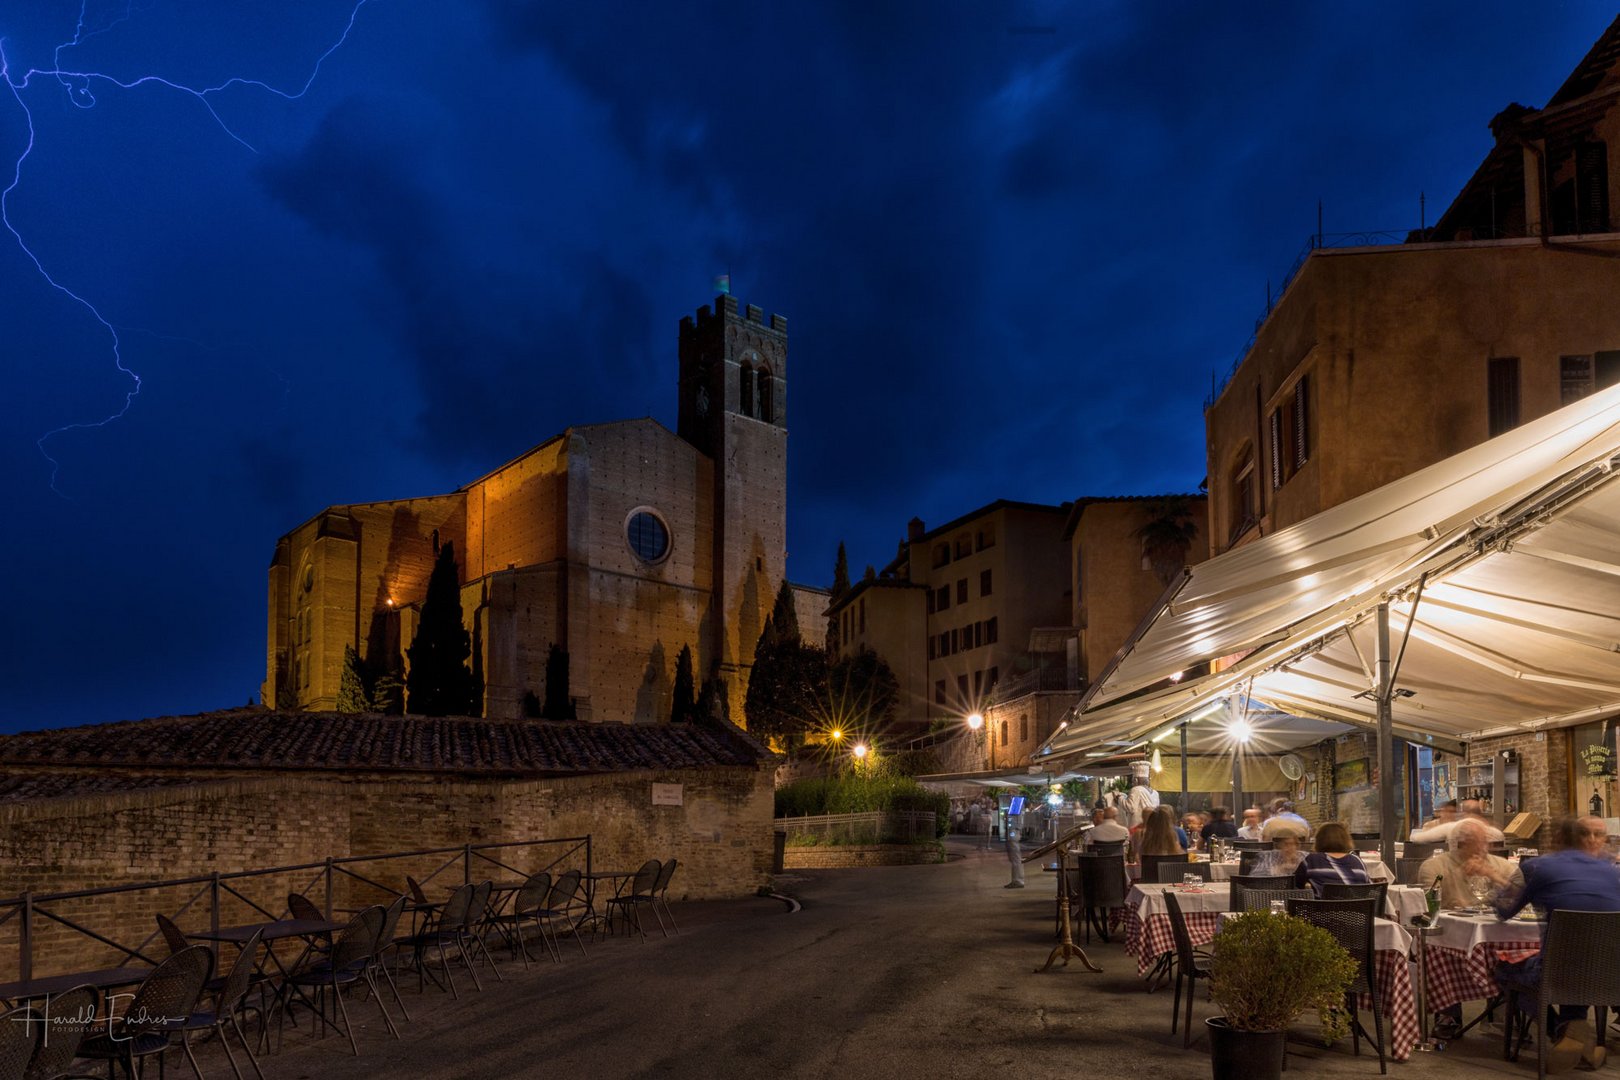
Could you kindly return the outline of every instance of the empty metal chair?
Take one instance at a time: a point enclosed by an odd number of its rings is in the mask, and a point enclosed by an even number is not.
[[[320,908],[301,894],[295,892],[289,894],[287,902],[291,917],[295,919],[317,921],[326,921],[327,916]]]
[[[1179,855],[1141,855],[1140,860],[1140,878],[1141,882],[1156,883],[1161,880],[1158,875],[1158,866],[1166,864],[1172,864],[1183,869],[1194,864],[1189,863],[1185,854]],[[1181,880],[1179,874],[1172,880]]]
[[[23,1077],[39,1046],[46,1025],[40,1014],[26,1005],[0,1014],[0,1077]]]
[[[300,987],[317,991],[315,1007],[323,1031],[328,1026],[338,1027],[339,1017],[354,1054],[358,1057],[358,1049],[341,990],[363,981],[367,984],[378,1005],[389,1031],[398,1039],[399,1035],[387,1011],[371,973],[370,964],[385,917],[384,908],[374,906],[355,915],[339,936],[326,956],[311,957],[309,962],[289,975],[280,1003],[283,1017],[292,999],[290,990]],[[333,1001],[333,1017],[328,1021],[325,1002],[329,993]]]
[[[564,929],[572,934],[583,955],[586,951],[583,938],[578,931],[579,922],[588,912],[579,891],[583,872],[577,869],[571,869],[558,876],[547,898],[545,907],[534,914],[542,922],[543,932],[549,934],[555,958],[560,959],[557,944],[557,932],[551,929],[552,923],[561,923]]]
[[[1089,945],[1092,928],[1096,929],[1103,941],[1109,941],[1108,919],[1110,911],[1124,906],[1126,894],[1124,855],[1087,855],[1077,856],[1086,916],[1086,940]]]
[[[1239,875],[1231,878],[1229,882],[1229,910],[1236,912],[1251,910],[1244,905],[1244,896],[1247,891],[1258,890],[1291,890],[1295,887],[1291,876],[1247,876]],[[1306,890],[1306,895],[1312,895]]]
[[[542,871],[530,876],[517,891],[510,911],[491,917],[490,924],[506,938],[509,949],[519,955],[526,967],[530,965],[524,935],[524,925],[531,922],[540,932],[542,949],[556,959],[553,948],[547,939],[544,923],[538,914],[544,910],[551,887],[550,872]]]
[[[178,1038],[196,1074],[202,1076],[191,1047],[188,1033],[167,1018],[188,1017],[195,1012],[205,984],[213,971],[214,955],[207,947],[196,945],[176,953],[157,966],[139,986],[123,1017],[102,1033],[85,1038],[79,1049],[80,1056],[122,1063],[127,1076],[136,1076],[136,1061],[155,1055],[163,1055]]]
[[[1184,1047],[1190,1046],[1192,1006],[1198,978],[1209,978],[1212,958],[1209,954],[1194,948],[1179,899],[1173,892],[1167,891],[1165,897],[1176,949],[1175,996],[1172,1009],[1172,1035],[1175,1034],[1184,981],[1186,985],[1186,1012],[1184,1024]]]
[[[495,912],[490,900],[493,889],[493,881],[486,880],[475,885],[469,908],[468,918],[463,933],[469,947],[468,954],[474,956],[481,954],[499,981],[504,981],[483,940],[490,927],[489,921]]]
[[[407,896],[400,896],[384,909],[384,921],[379,931],[376,946],[370,961],[370,968],[374,983],[379,974],[389,987],[404,1017],[408,1022],[411,1018],[399,992],[390,961],[396,958],[400,950],[400,943],[398,939],[398,925],[408,901]]]
[[[653,890],[655,915],[661,907],[664,914],[669,916],[670,924],[678,935],[679,931],[669,905],[667,896],[671,881],[678,866],[678,860],[672,858],[664,862],[658,881]],[[662,929],[662,916],[659,923]]]
[[[641,923],[640,913],[641,907],[651,907],[653,902],[652,891],[661,873],[661,862],[656,859],[649,859],[640,866],[633,877],[628,892],[608,899],[609,925],[611,931],[613,911],[622,913],[627,931],[632,925],[645,941],[646,935]]]
[[[1324,900],[1375,899],[1375,913],[1379,916],[1383,916],[1387,910],[1386,906],[1388,882],[1360,884],[1325,882],[1318,887],[1318,896]]]
[[[1238,896],[1237,905],[1233,910],[1242,912],[1261,911],[1269,911],[1273,902],[1286,902],[1298,899],[1315,899],[1313,891],[1308,888],[1257,889],[1245,887]]]
[[[425,985],[427,948],[437,948],[445,982],[455,998],[460,998],[449,969],[448,951],[454,948],[472,977],[475,987],[481,990],[470,956],[466,951],[464,936],[474,891],[473,884],[464,884],[456,889],[434,918],[420,931],[400,941],[401,946],[410,946],[413,951],[413,962],[419,974],[418,988],[420,993]]]
[[[252,985],[258,951],[262,941],[262,931],[254,933],[242,947],[230,971],[221,981],[221,987],[215,996],[212,1009],[193,1012],[185,1022],[185,1031],[213,1031],[223,1048],[237,1080],[242,1080],[242,1075],[226,1035],[227,1029],[234,1031],[259,1080],[263,1080],[263,1074],[239,1020],[239,1014],[247,1008],[258,1012],[258,1007],[245,1004]]]
[[[97,1016],[99,993],[94,987],[80,986],[51,998],[49,1004],[50,1015],[48,1036],[42,1037],[26,1072],[21,1074],[0,1069],[0,1076],[22,1076],[27,1080],[66,1080],[71,1077],[85,1075],[74,1071],[72,1066],[84,1039],[99,1026]],[[0,1024],[7,1018],[0,1015]]]
[[[1383,1039],[1382,1012],[1374,956],[1374,920],[1378,910],[1375,899],[1369,898],[1350,900],[1291,899],[1287,904],[1288,914],[1305,920],[1328,931],[1357,963],[1357,975],[1347,989],[1345,1006],[1351,1020],[1353,1052],[1359,1056],[1361,1038],[1372,1040],[1378,1052],[1381,1074],[1387,1072]],[[1370,1036],[1362,1023],[1357,1007],[1357,994],[1366,994],[1370,998],[1376,1036]]]

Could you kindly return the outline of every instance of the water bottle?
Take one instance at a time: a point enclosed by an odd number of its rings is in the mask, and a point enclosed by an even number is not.
[[[1275,899],[1270,901],[1270,913],[1275,916],[1286,915],[1286,901]]]

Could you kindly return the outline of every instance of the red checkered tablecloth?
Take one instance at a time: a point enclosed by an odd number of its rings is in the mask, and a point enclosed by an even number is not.
[[[1491,999],[1501,992],[1494,976],[1497,962],[1518,963],[1540,952],[1539,945],[1497,942],[1482,942],[1466,953],[1456,949],[1430,944],[1426,951],[1426,1004],[1431,1011],[1439,1011],[1466,1001]]]
[[[1161,954],[1175,952],[1173,931],[1168,914],[1151,914],[1144,925],[1136,908],[1127,907],[1125,945],[1127,953],[1137,958],[1139,975],[1146,975]],[[1185,913],[1190,939],[1195,947],[1205,945],[1212,941],[1218,929],[1219,911],[1194,911]]]

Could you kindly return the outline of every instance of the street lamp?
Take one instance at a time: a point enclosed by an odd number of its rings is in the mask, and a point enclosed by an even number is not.
[[[983,727],[984,721],[982,714],[976,712],[969,715],[966,719],[966,723],[971,730],[978,731]]]
[[[864,760],[868,752],[868,748],[866,744],[862,742],[857,742],[852,748],[852,752],[857,761]]]
[[[966,723],[969,729],[974,732],[978,732],[985,728],[985,720],[982,714],[976,711],[966,717]],[[994,750],[995,746],[993,733],[986,731],[984,736],[987,740],[987,760],[989,770],[993,771],[995,767],[994,762]]]

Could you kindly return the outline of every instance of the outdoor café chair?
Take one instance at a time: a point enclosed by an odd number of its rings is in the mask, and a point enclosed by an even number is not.
[[[1255,852],[1271,850],[1274,846],[1272,841],[1260,840],[1250,840],[1239,838],[1235,838],[1228,841],[1233,850],[1240,852],[1250,851]]]
[[[1504,1031],[1504,1058],[1516,1062],[1527,1029],[1534,1025],[1537,1031],[1538,1080],[1546,1074],[1547,1016],[1551,1005],[1596,1005],[1595,1025],[1600,1045],[1604,1045],[1607,1025],[1606,1007],[1620,1003],[1620,913],[1567,910],[1550,911],[1541,952],[1540,984],[1534,988],[1505,979],[1501,984],[1506,1000]]]
[[[213,1009],[193,1012],[183,1025],[186,1031],[213,1031],[223,1048],[237,1080],[242,1080],[242,1074],[226,1037],[227,1026],[234,1031],[259,1079],[263,1080],[262,1071],[242,1028],[239,1017],[244,1010],[262,1011],[257,1007],[248,1005],[246,999],[253,983],[258,953],[262,940],[262,930],[253,934],[242,946],[229,973],[225,976],[215,997]]]
[[[1161,880],[1158,875],[1158,867],[1168,863],[1174,864],[1181,868],[1185,868],[1191,866],[1185,854],[1175,855],[1141,855],[1140,860],[1140,881],[1148,883],[1156,883]],[[1178,873],[1172,880],[1178,881],[1182,878]]]
[[[42,1016],[31,1007],[24,1005],[0,1014],[0,1077],[22,1077],[34,1057],[41,1042],[41,1036],[45,1026]]]
[[[1397,862],[1396,871],[1396,879],[1398,884],[1409,885],[1421,884],[1419,872],[1426,859],[1399,858]]]
[[[678,859],[671,858],[663,863],[662,869],[658,881],[653,890],[655,915],[660,907],[669,917],[671,927],[679,934],[679,930],[668,902],[667,896],[671,881],[678,866]],[[662,928],[662,920],[660,916],[660,925]]]
[[[171,955],[191,947],[192,943],[184,932],[171,920],[163,914],[156,914],[156,921]],[[206,993],[218,993],[224,984],[224,976],[210,977],[204,988]]]
[[[51,998],[49,1004],[49,1037],[42,1037],[25,1073],[7,1072],[0,1075],[21,1076],[26,1080],[85,1080],[90,1074],[73,1072],[73,1062],[78,1056],[83,1040],[97,1024],[96,1016],[100,995],[93,986],[80,986]],[[0,1023],[7,1018],[0,1016]]]
[[[1259,890],[1291,890],[1295,887],[1292,876],[1255,876],[1235,875],[1229,881],[1229,910],[1236,912],[1250,910],[1243,904],[1243,898],[1246,891]],[[1308,895],[1313,895],[1306,889]]]
[[[1122,840],[1115,841],[1090,841],[1085,846],[1085,854],[1096,855],[1119,855],[1123,856],[1126,842]]]
[[[1238,876],[1250,876],[1254,868],[1259,861],[1265,849],[1240,850]]]
[[[1377,1049],[1381,1075],[1387,1072],[1383,1038],[1382,1012],[1374,958],[1374,920],[1379,910],[1373,898],[1350,900],[1291,899],[1287,901],[1287,913],[1327,930],[1357,963],[1357,973],[1346,991],[1345,1008],[1350,1017],[1353,1052],[1359,1056],[1361,1038],[1369,1038]],[[1357,994],[1366,994],[1370,998],[1376,1038],[1369,1036],[1361,1020],[1357,1007]]]
[[[640,910],[643,906],[651,906],[653,902],[652,891],[661,873],[662,866],[658,859],[649,859],[640,866],[633,876],[629,890],[625,893],[611,898],[607,901],[609,916],[609,928],[611,932],[613,911],[617,910],[623,915],[627,931],[633,926],[645,941],[646,935],[641,923]]]
[[[1388,882],[1361,883],[1324,882],[1317,887],[1319,898],[1326,900],[1342,900],[1372,898],[1376,901],[1375,913],[1380,915],[1386,911]]]
[[[453,948],[458,952],[476,987],[481,990],[471,959],[466,952],[463,934],[466,926],[474,889],[471,883],[456,888],[434,918],[420,931],[400,941],[401,946],[410,946],[413,951],[413,962],[419,975],[418,992],[424,992],[426,972],[426,951],[430,946],[437,949],[446,984],[455,998],[459,1000],[459,993],[450,974],[447,949]]]
[[[1185,917],[1178,897],[1167,889],[1165,899],[1174,939],[1176,955],[1175,994],[1172,1010],[1172,1036],[1176,1031],[1177,1015],[1181,1008],[1182,988],[1186,984],[1186,1014],[1183,1024],[1184,1048],[1190,1046],[1192,1009],[1198,979],[1210,978],[1211,955],[1193,946]]]
[[[1212,864],[1208,862],[1188,862],[1182,859],[1177,861],[1165,861],[1157,864],[1157,883],[1177,883],[1182,881],[1187,874],[1192,874],[1198,877],[1201,881],[1208,882],[1212,881]]]
[[[389,961],[399,954],[398,926],[408,898],[402,895],[396,898],[384,911],[384,921],[379,931],[376,945],[368,965],[372,975],[372,982],[376,985],[376,976],[380,974],[390,989],[406,1021],[412,1021],[399,992]]]
[[[586,952],[584,941],[578,930],[579,921],[589,913],[580,897],[581,870],[571,869],[558,876],[553,884],[543,909],[535,913],[542,924],[543,932],[549,932],[555,958],[561,960],[557,945],[558,933],[549,929],[549,923],[559,922],[571,933],[584,956]]]
[[[166,959],[155,968],[138,987],[122,1019],[115,1022],[109,1031],[84,1039],[79,1049],[79,1056],[122,1063],[127,1076],[136,1076],[136,1061],[155,1055],[159,1056],[161,1072],[163,1054],[171,1048],[177,1035],[196,1076],[202,1076],[190,1044],[188,1032],[169,1021],[169,1017],[190,1017],[195,1011],[205,985],[212,973],[215,956],[207,946],[192,945]]]
[[[1315,899],[1315,893],[1309,888],[1290,888],[1280,889],[1261,889],[1247,888],[1243,889],[1236,903],[1242,905],[1232,909],[1240,912],[1269,911],[1272,903],[1277,901],[1286,902],[1297,899]]]
[[[385,917],[384,909],[375,905],[355,915],[336,940],[327,955],[311,957],[310,962],[288,976],[289,987],[307,987],[317,991],[315,1005],[323,1031],[328,1026],[336,1027],[339,1016],[353,1052],[358,1057],[358,1048],[342,994],[342,989],[364,982],[376,999],[387,1027],[396,1038],[400,1037],[386,1009],[371,973],[370,964]],[[333,1001],[333,1018],[328,1020],[325,1010],[325,999],[329,991]],[[284,993],[281,1000],[282,1017],[286,1016],[292,997]]]
[[[1420,862],[1427,859],[1445,846],[1441,844],[1427,843],[1408,841],[1403,846],[1401,858]]]
[[[327,917],[320,907],[299,893],[293,892],[288,895],[287,904],[291,918],[301,920],[326,921]]]
[[[464,940],[471,946],[467,950],[468,955],[475,956],[481,953],[499,982],[504,980],[483,940],[490,927],[489,921],[494,912],[490,900],[493,890],[493,881],[486,880],[476,885],[470,902],[468,916],[463,932]]]
[[[531,921],[540,932],[542,950],[555,959],[554,950],[547,940],[544,924],[539,915],[544,909],[551,886],[551,875],[546,871],[540,871],[528,877],[516,892],[510,911],[492,916],[490,923],[505,939],[510,950],[520,956],[526,968],[530,960],[524,938],[524,924]]]
[[[1111,910],[1124,906],[1126,896],[1124,862],[1124,855],[1104,856],[1082,855],[1076,857],[1079,866],[1086,914],[1086,941],[1090,943],[1091,931],[1094,926],[1104,942],[1110,941],[1107,922]]]

